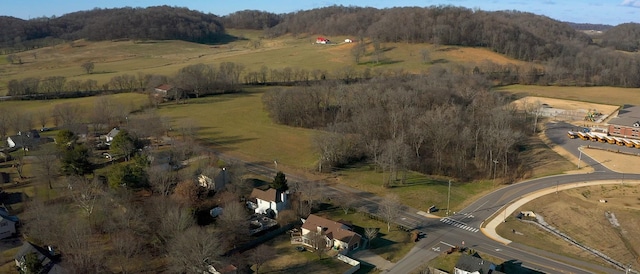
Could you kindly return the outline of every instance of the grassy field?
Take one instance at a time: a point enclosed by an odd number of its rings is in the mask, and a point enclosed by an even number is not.
[[[38,117],[41,112],[51,117],[52,111],[56,105],[67,104],[77,105],[83,109],[87,110],[88,115],[94,115],[91,110],[100,97],[84,97],[82,98],[63,99],[53,100],[45,100],[5,101],[0,101],[0,111],[5,112],[14,112],[19,111],[23,113],[31,114],[34,122],[33,126],[39,128],[40,126]],[[142,105],[146,104],[148,101],[147,96],[139,93],[119,93],[121,94],[104,95],[103,97],[109,99],[120,108],[127,109],[132,111],[140,109]],[[53,127],[53,120],[49,117],[47,125],[49,127]]]
[[[198,63],[215,64],[223,62],[234,62],[244,65],[247,71],[258,71],[263,65],[271,69],[289,67],[311,70],[319,69],[331,72],[350,66],[358,70],[363,70],[368,67],[395,70],[400,69],[415,73],[423,71],[434,63],[445,66],[463,63],[470,66],[488,61],[503,64],[507,63],[524,64],[520,61],[510,59],[486,49],[442,46],[427,44],[383,43],[385,61],[380,64],[370,63],[371,56],[364,56],[359,66],[355,62],[350,52],[355,43],[320,45],[314,43],[316,35],[285,36],[272,39],[262,38],[260,31],[230,29],[227,33],[240,38],[228,43],[216,45],[208,45],[178,41],[113,41],[91,42],[81,40],[44,48],[23,52],[17,54],[22,60],[23,64],[10,64],[6,62],[6,56],[0,56],[0,95],[6,94],[6,85],[10,80],[30,77],[43,78],[49,76],[63,76],[70,80],[78,80],[95,79],[100,86],[116,75],[161,74],[170,76],[185,66]],[[94,74],[86,74],[80,65],[86,62],[93,62],[95,66]],[[425,49],[429,51],[431,62],[423,63],[420,52]],[[329,37],[334,41],[344,41],[345,37]]]
[[[589,102],[612,105],[622,106],[626,104],[636,105],[640,104],[640,88],[597,87],[568,87],[546,86],[515,85],[496,88],[496,91],[515,94],[519,97],[530,96],[534,96],[564,99]]]
[[[640,200],[638,196],[639,190],[637,186],[607,185],[572,189],[544,196],[523,206],[518,210],[531,210],[543,216],[546,222],[580,242],[601,252],[623,263],[632,263],[632,268],[636,269],[640,267],[640,263],[635,258],[640,251],[638,247],[640,243],[640,229],[637,225],[637,221],[640,217]],[[606,265],[602,260],[544,231],[532,224],[523,223],[514,219],[498,226],[498,233],[508,239],[541,249],[588,261]],[[614,213],[621,227],[614,227],[605,216],[605,212]],[[524,235],[512,234],[512,229],[522,233]],[[605,199],[608,203],[600,203],[599,199]]]
[[[298,252],[291,243],[289,235],[283,234],[269,241],[265,244],[271,248],[276,256],[259,268],[259,273],[270,273],[291,274],[304,272],[309,273],[341,273],[352,267],[336,259],[323,255],[323,258],[319,258],[318,255],[310,251]],[[255,270],[255,265],[253,269]]]

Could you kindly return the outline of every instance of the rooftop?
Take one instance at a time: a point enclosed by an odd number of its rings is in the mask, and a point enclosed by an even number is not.
[[[630,105],[626,105],[619,110],[617,117],[610,120],[608,124],[618,125],[622,126],[633,127],[635,123],[640,122],[640,106]]]

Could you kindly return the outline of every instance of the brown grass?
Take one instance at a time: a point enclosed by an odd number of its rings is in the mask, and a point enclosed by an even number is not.
[[[636,223],[640,216],[640,201],[638,197],[639,190],[637,186],[606,185],[578,188],[547,195],[526,204],[518,210],[531,210],[543,216],[545,221],[576,240],[600,251],[618,261],[625,263],[632,263],[632,268],[639,268],[640,264],[632,254],[640,252],[640,228]],[[534,225],[523,223],[514,220],[498,226],[498,233],[505,238],[541,249],[581,259],[606,265],[603,261],[584,251],[570,245],[566,242],[542,230]],[[618,228],[611,225],[604,215],[606,211],[613,212],[622,226]],[[512,234],[511,229],[524,233],[524,235]],[[605,199],[608,203],[600,203],[599,199]]]
[[[519,96],[532,96],[572,100],[577,101],[590,102],[618,106],[622,106],[626,104],[636,105],[640,104],[640,88],[599,87],[569,87],[547,86],[519,85],[503,86],[496,89],[497,91],[515,94]]]

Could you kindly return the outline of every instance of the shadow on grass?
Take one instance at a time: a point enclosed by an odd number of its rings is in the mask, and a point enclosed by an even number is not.
[[[449,60],[445,59],[440,58],[442,59],[437,59],[433,60],[430,62],[428,63],[433,64],[442,64],[449,63]]]
[[[0,200],[2,200],[4,204],[8,205],[15,204],[19,203],[24,201],[23,197],[23,193],[15,192],[4,192],[0,194]]]
[[[357,65],[377,66],[387,65],[401,63],[405,61],[403,60],[381,60],[377,62],[374,61],[362,62]]]
[[[541,274],[544,272],[541,272],[527,268],[527,267],[522,266],[522,262],[515,260],[508,260],[510,261],[506,261],[500,265],[500,270],[505,273],[526,274]]]
[[[393,245],[397,243],[397,242],[389,240],[390,239],[381,238],[385,236],[385,234],[381,233],[379,233],[378,237],[371,240],[369,244],[369,249],[373,250],[375,249],[384,248],[389,249]]]
[[[375,269],[375,265],[373,265],[363,261],[360,261],[360,269],[357,271],[353,273],[358,274],[364,274],[373,272]]]

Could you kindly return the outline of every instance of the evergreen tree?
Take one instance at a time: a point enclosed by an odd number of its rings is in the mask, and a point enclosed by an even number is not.
[[[287,180],[285,175],[283,172],[279,171],[278,171],[273,181],[270,185],[273,188],[280,191],[284,191],[288,190]]]

